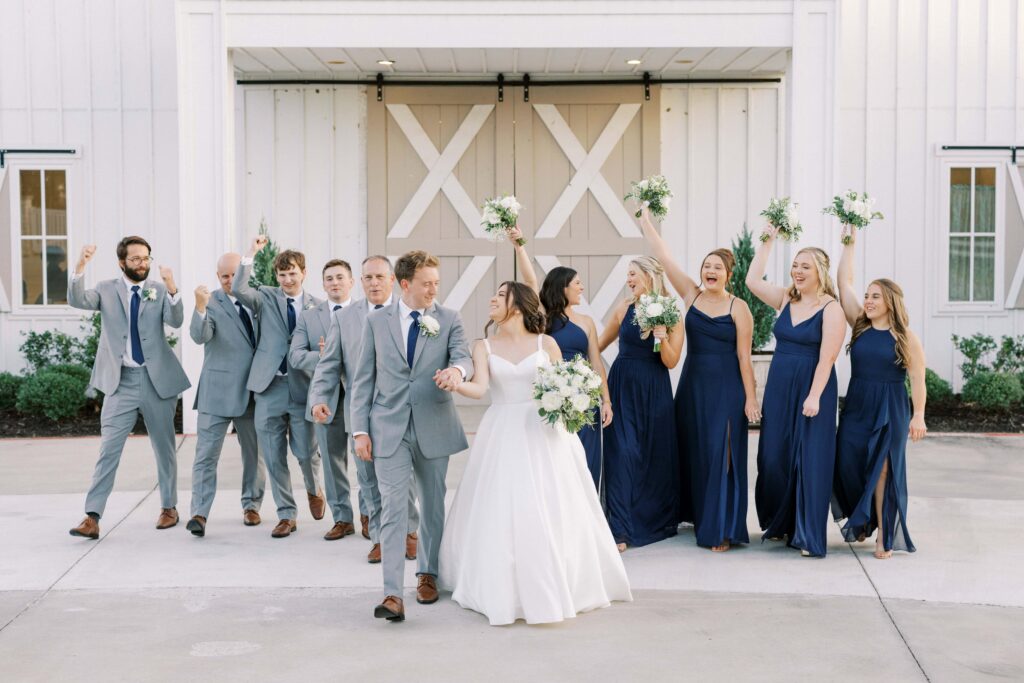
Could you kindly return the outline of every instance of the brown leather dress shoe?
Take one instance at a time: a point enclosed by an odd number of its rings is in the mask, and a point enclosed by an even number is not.
[[[98,521],[87,515],[83,521],[76,527],[69,530],[69,534],[73,536],[82,537],[94,540],[99,538],[99,528]]]
[[[156,524],[156,528],[161,530],[170,528],[176,526],[179,520],[178,513],[175,508],[163,508]]]
[[[197,515],[192,517],[186,525],[186,529],[191,532],[194,536],[201,537],[205,535],[206,518]]]
[[[255,526],[261,524],[261,518],[259,512],[255,510],[248,509],[243,512],[243,523],[247,526]]]
[[[369,528],[368,527],[369,520],[368,516],[364,515],[360,515],[361,529],[361,533],[364,538],[370,540]]]
[[[281,538],[286,537],[297,530],[297,525],[295,520],[287,519],[281,519],[272,531],[272,538]]]
[[[439,596],[436,584],[436,580],[434,576],[427,574],[423,574],[418,576],[417,597],[417,602],[421,604],[432,604],[438,601]]]
[[[406,546],[406,553],[405,555],[407,560],[415,560],[417,557],[417,546],[418,538],[416,532],[414,532],[407,535]]]
[[[387,596],[382,603],[375,607],[374,614],[375,618],[384,618],[389,621],[398,622],[404,621],[404,605],[402,599],[395,596]]]
[[[324,536],[324,539],[330,541],[339,540],[346,536],[354,533],[354,526],[348,522],[336,522],[333,526]]]
[[[368,563],[373,564],[381,563],[381,551],[380,544],[376,542],[373,546],[370,552],[368,553],[367,558]]]
[[[315,520],[319,520],[323,518],[325,514],[326,506],[325,498],[322,492],[319,492],[315,495],[307,493],[309,504],[309,508],[312,515]]]

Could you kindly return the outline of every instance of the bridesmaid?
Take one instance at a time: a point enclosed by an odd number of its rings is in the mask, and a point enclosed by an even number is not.
[[[766,385],[757,459],[758,473],[755,489],[755,502],[764,540],[788,537],[788,546],[801,549],[803,556],[826,556],[826,536],[835,457],[837,381],[833,365],[840,352],[846,328],[837,298],[829,272],[829,259],[825,252],[812,246],[799,250],[793,260],[791,270],[792,285],[787,288],[762,280],[777,231],[769,227],[769,239],[759,247],[746,278],[747,287],[760,299],[781,312],[774,326],[776,346]]]
[[[731,295],[727,287],[736,263],[731,250],[718,249],[705,256],[701,266],[699,286],[672,258],[667,246],[650,221],[647,209],[643,209],[641,223],[645,235],[655,254],[664,264],[669,282],[682,296],[688,308],[685,320],[687,353],[675,399],[675,412],[684,484],[682,499],[691,503],[697,544],[717,552],[728,551],[732,543],[749,543],[746,525],[747,503],[747,448],[748,420],[757,421],[760,417],[751,358],[753,319],[747,303]]]
[[[515,241],[520,235],[518,228],[510,234],[509,239],[515,248],[524,283],[538,292],[547,320],[547,334],[555,339],[562,353],[563,360],[571,360],[578,355],[589,361],[602,380],[602,402],[600,407],[594,409],[594,425],[581,429],[578,435],[585,449],[588,467],[596,488],[599,492],[602,468],[602,427],[609,427],[613,417],[606,370],[598,348],[598,338],[596,325],[591,317],[573,310],[581,303],[584,288],[576,270],[560,266],[549,271],[541,288],[537,287],[537,278],[526,249]]]
[[[618,354],[609,374],[610,396],[618,414],[604,434],[606,505],[610,528],[621,552],[628,546],[643,546],[675,535],[679,516],[677,441],[669,370],[679,363],[684,337],[683,325],[668,330],[660,325],[645,340],[635,322],[635,305],[641,295],[649,293],[665,294],[663,265],[655,258],[642,255],[630,262],[626,280],[631,296],[617,306],[599,341],[601,352],[618,338]],[[655,339],[662,341],[659,353],[653,350]]]
[[[855,249],[853,240],[844,248],[838,271],[840,302],[853,332],[847,351],[851,355],[852,374],[839,424],[834,485],[834,512],[837,519],[848,519],[842,530],[847,541],[862,541],[877,529],[874,556],[879,559],[890,559],[893,549],[915,552],[915,547],[906,528],[907,505],[906,446],[908,435],[916,442],[927,433],[924,418],[926,398],[924,349],[919,339],[910,329],[902,289],[888,278],[870,282],[861,306],[853,286]],[[909,371],[913,398],[913,416],[905,383]]]

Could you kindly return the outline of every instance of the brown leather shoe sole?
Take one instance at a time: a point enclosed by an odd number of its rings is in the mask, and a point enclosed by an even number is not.
[[[331,541],[340,540],[346,536],[354,534],[354,526],[350,523],[341,522],[343,523],[337,523],[323,536],[324,540]]]
[[[405,620],[404,612],[396,612],[387,607],[382,603],[375,607],[374,614],[375,618],[383,618],[392,622],[401,622]]]
[[[95,532],[84,532],[78,527],[69,530],[70,536],[86,538],[92,540],[97,540],[99,536],[98,530]]]

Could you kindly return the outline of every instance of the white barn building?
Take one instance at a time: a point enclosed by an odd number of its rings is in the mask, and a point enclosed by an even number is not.
[[[601,318],[620,295],[628,256],[646,251],[622,198],[630,180],[659,171],[668,177],[678,197],[663,229],[681,261],[695,272],[704,253],[730,242],[746,223],[759,230],[759,212],[773,196],[791,195],[801,206],[806,242],[839,255],[838,225],[818,212],[834,194],[851,187],[872,193],[887,219],[861,234],[858,288],[874,277],[892,276],[907,292],[913,325],[924,337],[930,367],[957,382],[953,333],[1024,334],[1024,190],[1015,146],[1024,145],[1024,3],[1020,0],[349,0],[0,0],[0,369],[18,370],[23,330],[55,328],[77,333],[83,313],[65,306],[66,273],[84,243],[100,245],[88,281],[116,276],[114,244],[125,233],[147,236],[158,263],[173,266],[190,316],[192,288],[215,283],[215,260],[225,250],[243,251],[263,220],[277,243],[307,253],[310,291],[321,295],[319,267],[331,257],[345,258],[356,266],[368,252],[394,255],[418,246],[442,256],[443,301],[462,310],[470,330],[481,329],[490,292],[513,272],[512,250],[481,238],[478,206],[487,196],[514,191],[526,207],[523,224],[540,268],[569,263],[584,276],[594,316]],[[186,335],[179,349],[190,377],[197,379],[203,353]],[[785,280],[787,255],[782,249],[771,276]]]

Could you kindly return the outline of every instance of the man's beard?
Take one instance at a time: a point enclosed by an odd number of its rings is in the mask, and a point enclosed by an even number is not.
[[[126,265],[121,268],[126,277],[134,282],[145,282],[148,277],[151,269],[148,266],[140,275],[138,271],[131,269]]]

